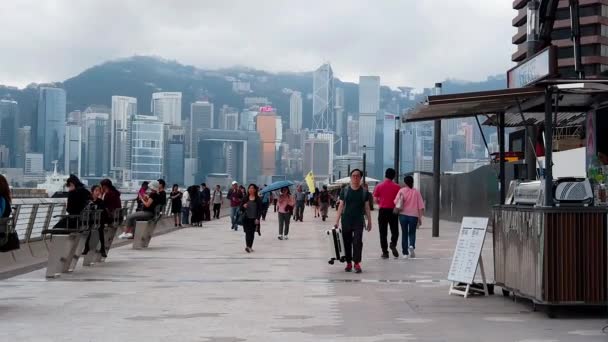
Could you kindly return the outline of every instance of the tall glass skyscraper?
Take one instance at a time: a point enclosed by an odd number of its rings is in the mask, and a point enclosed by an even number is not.
[[[164,151],[164,124],[157,117],[137,115],[132,122],[131,134],[132,140],[131,173],[131,180],[137,184],[146,181],[156,180],[162,177]]]
[[[313,124],[312,128],[316,130],[330,130],[334,128],[335,121],[334,114],[334,85],[333,72],[330,64],[326,63],[313,72]]]
[[[84,175],[87,177],[105,177],[109,176],[110,162],[109,164],[110,154],[110,122],[108,113],[85,112],[82,125],[83,125],[84,160]]]
[[[191,104],[191,112],[190,121],[191,125],[190,138],[190,149],[191,157],[196,158],[198,155],[198,143],[200,131],[204,129],[210,129],[214,128],[214,106],[212,103],[205,101],[198,101]]]
[[[111,123],[110,133],[111,135],[110,168],[115,178],[120,181],[127,181],[130,177],[125,173],[132,168],[130,166],[131,158],[131,139],[129,133],[129,127],[130,121],[137,113],[137,98],[121,96],[112,96]]]
[[[44,168],[49,172],[52,168],[52,162],[56,160],[63,163],[64,144],[66,125],[66,91],[60,88],[42,87],[39,89],[38,108],[38,121],[36,136],[36,142],[37,150],[44,154]]]
[[[182,114],[181,116],[182,102],[182,92],[161,92],[159,93],[153,93],[152,98],[151,107],[153,115],[159,118],[159,120],[166,124],[174,126],[181,126]]]
[[[15,165],[16,157],[17,134],[18,102],[11,100],[0,100],[0,146],[3,145],[9,148],[9,165]]]

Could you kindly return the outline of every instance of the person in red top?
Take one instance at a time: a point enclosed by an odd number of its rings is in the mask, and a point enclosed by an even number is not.
[[[388,168],[385,173],[385,180],[375,188],[373,195],[374,198],[379,207],[378,221],[380,234],[380,242],[382,250],[382,259],[389,259],[389,254],[388,250],[389,246],[387,242],[388,228],[390,225],[391,239],[390,248],[394,257],[397,258],[400,256],[396,247],[399,239],[399,227],[398,216],[394,212],[395,205],[394,200],[400,190],[400,186],[393,181],[396,176],[396,172],[393,168]]]

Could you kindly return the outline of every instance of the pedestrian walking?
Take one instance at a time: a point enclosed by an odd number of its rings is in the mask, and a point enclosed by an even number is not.
[[[395,258],[399,258],[399,253],[396,246],[399,238],[399,220],[398,215],[395,211],[395,198],[400,190],[400,186],[394,182],[396,175],[396,171],[389,167],[385,172],[385,180],[374,189],[373,197],[379,207],[378,222],[380,241],[382,252],[381,258],[385,259],[389,259],[389,246],[392,253]],[[387,241],[388,235],[388,229],[390,225],[391,238],[390,247]]]
[[[323,190],[320,192],[319,197],[320,214],[323,222],[324,221],[325,221],[328,216],[328,211],[330,203],[330,197],[329,193],[327,189],[327,185],[323,185]]]
[[[320,213],[320,192],[318,188],[315,188],[315,191],[313,195],[313,203],[312,203],[314,207],[314,217],[316,218],[321,216]]]
[[[220,185],[216,185],[212,198],[213,208],[213,218],[216,219],[220,219],[220,213],[223,200],[223,196]]]
[[[211,219],[210,207],[211,199],[211,192],[209,188],[207,187],[206,183],[202,183],[201,186],[201,194],[203,213],[203,221],[210,221]]]
[[[190,224],[190,205],[191,207],[190,200],[190,194],[189,189],[191,188],[188,188],[183,194],[181,199],[182,209],[182,223],[188,225],[186,224]]]
[[[183,193],[179,191],[179,187],[178,184],[173,184],[172,190],[170,194],[171,204],[171,212],[174,217],[174,223],[175,227],[182,227],[182,201]]]
[[[266,192],[261,196],[262,200],[263,207],[262,212],[262,220],[265,221],[268,210],[270,205],[272,193],[270,192]],[[264,183],[264,187],[262,190],[267,187],[266,183],[265,185]]]
[[[232,184],[232,188],[228,191],[227,198],[230,202],[231,224],[231,229],[237,231],[238,231],[237,219],[238,217],[239,209],[241,206],[243,198],[244,198],[240,188],[239,187],[237,182],[233,180]]]
[[[288,238],[290,223],[291,218],[295,204],[295,200],[292,196],[290,192],[288,187],[285,187],[280,190],[280,195],[277,200],[278,202],[278,213],[279,229],[279,233],[278,240],[288,240]]]
[[[405,186],[398,193],[394,201],[397,208],[399,208],[399,220],[402,230],[402,250],[404,258],[415,258],[416,240],[416,229],[421,225],[425,207],[421,192],[414,187],[414,180],[412,176],[406,176],[404,180]]]
[[[303,222],[303,217],[305,206],[306,199],[306,195],[303,191],[302,187],[300,184],[297,188],[295,196],[296,204],[295,211],[294,220],[297,221]]]
[[[188,189],[190,200],[191,221],[192,227],[202,227],[203,211],[201,199],[201,196],[198,185],[193,185]]]
[[[258,194],[259,188],[254,184],[250,184],[248,188],[248,195],[242,202],[240,206],[240,211],[245,215],[243,218],[243,226],[245,233],[246,246],[245,251],[249,253],[253,252],[253,246],[256,230],[259,235],[260,227],[260,220],[262,213],[262,202]]]
[[[350,174],[351,180],[350,185],[343,189],[340,195],[339,207],[335,225],[337,229],[341,223],[342,229],[346,263],[345,271],[350,273],[353,269],[353,261],[355,273],[361,273],[362,269],[361,264],[363,243],[362,239],[365,222],[364,214],[367,218],[367,232],[371,231],[372,227],[371,213],[370,211],[368,197],[361,185],[362,173],[359,169],[353,169]]]

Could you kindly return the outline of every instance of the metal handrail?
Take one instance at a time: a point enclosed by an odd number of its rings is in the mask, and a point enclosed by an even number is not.
[[[27,242],[43,240],[43,231],[52,228],[66,212],[66,198],[41,198],[39,199],[15,199],[12,204],[14,208],[13,212],[16,232],[17,232],[21,242]],[[133,213],[137,207],[135,198],[127,200],[122,200],[123,219],[129,214]],[[171,201],[168,199],[163,211],[164,216],[169,216],[171,211]]]

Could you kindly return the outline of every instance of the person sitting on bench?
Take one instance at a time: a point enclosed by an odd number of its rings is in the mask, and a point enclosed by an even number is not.
[[[94,185],[91,189],[92,199],[91,197],[92,204],[96,210],[102,210],[100,223],[98,229],[98,233],[100,245],[100,253],[105,259],[107,256],[105,250],[104,227],[109,221],[104,202],[102,198],[102,191],[100,185]],[[87,255],[89,251],[90,247],[90,241],[92,232],[89,232],[82,255]],[[96,246],[93,247],[96,248]]]
[[[91,194],[77,176],[72,174],[66,181],[66,186],[68,189],[68,196],[66,210],[67,214],[71,216],[78,215],[89,205],[91,198]],[[62,228],[77,229],[79,222],[78,218],[74,217],[65,217],[60,220],[57,223],[53,228]]]
[[[159,181],[153,181],[149,183],[148,188],[150,191],[149,195],[140,196],[143,204],[143,209],[127,216],[126,221],[126,228],[124,233],[119,236],[119,238],[124,239],[133,239],[133,235],[137,220],[138,221],[146,221],[150,220],[154,218],[155,212],[156,207],[161,203],[158,192],[159,190]]]

